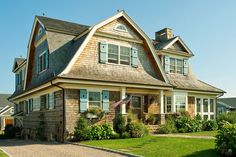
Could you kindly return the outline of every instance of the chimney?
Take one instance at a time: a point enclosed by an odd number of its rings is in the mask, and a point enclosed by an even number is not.
[[[172,30],[173,29],[167,28],[165,28],[161,30],[156,32],[155,33],[155,40],[161,42],[165,41],[174,37]]]

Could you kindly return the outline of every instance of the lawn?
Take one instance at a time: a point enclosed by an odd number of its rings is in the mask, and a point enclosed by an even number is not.
[[[7,155],[0,150],[0,157],[9,157]]]
[[[215,150],[215,147],[214,140],[210,139],[203,140],[201,139],[193,139],[181,138],[165,137],[161,137],[147,136],[143,138],[121,139],[110,140],[90,141],[83,142],[81,143],[85,144],[102,147],[131,153],[148,157],[201,157],[217,157],[219,156]]]
[[[180,133],[184,135],[195,136],[214,136],[215,137],[216,136],[218,131],[202,131],[204,132],[200,132],[186,133]]]

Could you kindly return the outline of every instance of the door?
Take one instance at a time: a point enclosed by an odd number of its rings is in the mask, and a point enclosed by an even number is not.
[[[142,100],[141,102],[142,99],[141,98],[143,97],[139,96],[132,96],[131,103],[132,114],[138,119],[141,119],[141,104]]]
[[[13,125],[13,119],[5,119],[5,126],[9,125]]]

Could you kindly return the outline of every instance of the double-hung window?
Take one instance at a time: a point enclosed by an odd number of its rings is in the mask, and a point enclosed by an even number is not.
[[[167,113],[171,112],[172,98],[173,97],[167,96],[166,99],[166,111]]]
[[[186,96],[178,95],[177,94],[175,98],[176,100],[175,104],[176,106],[176,111],[179,112],[183,110],[185,110],[186,102]]]
[[[96,107],[101,108],[101,92],[91,91],[89,93],[88,91],[88,96],[89,100],[88,98],[89,102],[88,101],[89,104],[89,108],[98,108]]]
[[[48,50],[45,51],[39,56],[38,61],[38,72],[41,72],[47,69],[48,69],[48,65],[49,59],[48,61],[49,57],[48,58],[49,54]]]
[[[176,71],[177,69],[177,73],[182,74],[183,74],[183,60],[179,59],[177,59],[177,64],[176,64],[177,66]]]
[[[120,46],[112,44],[108,44],[108,63],[113,63],[117,64],[130,65],[131,52],[131,48],[130,47]]]
[[[174,58],[170,58],[170,71],[171,73],[175,73],[175,59]]]
[[[29,110],[29,112],[32,112],[33,110],[33,99],[32,98],[28,100]]]

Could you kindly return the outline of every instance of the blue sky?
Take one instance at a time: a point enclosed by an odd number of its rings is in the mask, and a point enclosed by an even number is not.
[[[234,46],[236,45],[236,1],[232,0],[223,1],[209,0],[197,0],[193,1],[185,0],[148,0],[144,1],[132,0],[68,0],[61,1],[57,0],[41,0],[27,1],[1,0],[0,11],[0,44],[0,52],[1,56],[0,61],[0,93],[12,93],[14,90],[14,76],[12,72],[11,73],[14,57],[26,56],[28,42],[35,14],[36,15],[41,15],[44,13],[46,16],[89,25],[93,25],[116,13],[116,9],[124,9],[133,20],[152,38],[154,38],[154,32],[168,26],[173,29],[175,35],[180,35],[195,55],[190,61],[194,72],[198,78],[215,86],[227,91],[226,97],[236,96],[236,54]]]

